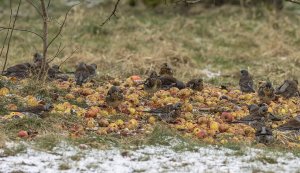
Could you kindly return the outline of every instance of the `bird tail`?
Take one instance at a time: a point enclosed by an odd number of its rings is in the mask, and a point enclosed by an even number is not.
[[[18,112],[22,113],[23,112],[28,112],[26,110],[18,109],[14,110],[9,111],[11,112]]]
[[[297,130],[295,128],[286,126],[281,126],[276,129],[282,131],[289,130]]]
[[[242,121],[232,121],[230,122],[226,122],[230,124],[234,124],[245,123]]]
[[[143,112],[152,114],[158,116],[161,114],[162,114],[162,112],[158,112],[151,110],[147,111],[141,111]]]
[[[269,118],[273,121],[282,121],[282,118],[276,116],[272,114],[271,113]]]

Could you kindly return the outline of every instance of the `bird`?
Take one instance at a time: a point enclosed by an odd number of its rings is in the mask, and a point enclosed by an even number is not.
[[[149,77],[150,78],[158,78],[159,77],[156,71],[151,71]]]
[[[249,113],[250,114],[238,120],[231,122],[232,123],[243,123],[251,126],[254,127],[260,126],[268,122],[276,121],[280,121],[283,119],[281,118],[276,116],[268,111],[268,105],[264,103],[257,105],[256,104],[252,104],[248,106]]]
[[[164,89],[168,89],[172,87],[175,87],[177,84],[177,79],[175,77],[168,75],[162,75],[164,76],[159,76],[159,80],[161,81],[162,88]]]
[[[157,74],[154,70],[153,72],[151,72],[149,77],[145,80],[144,85],[144,90],[152,94],[161,89],[162,83],[160,79],[159,79]]]
[[[242,118],[236,121],[233,122],[237,123],[241,123],[250,124],[251,122],[258,121],[264,121],[267,115],[268,109],[269,108],[265,106],[259,107],[255,107],[258,105],[252,104],[254,105],[250,105],[248,109],[249,109],[249,113],[250,113],[249,115]]]
[[[179,80],[177,80],[175,86],[177,88],[181,90],[182,89],[186,88],[186,85],[184,84],[185,83]]]
[[[253,85],[254,85],[252,77],[247,70],[242,70],[240,71],[241,77],[239,81],[240,90],[243,92],[248,93],[252,93],[256,91],[253,89]]]
[[[275,94],[283,96],[285,98],[290,98],[294,96],[299,96],[298,85],[298,80],[285,80],[283,84],[277,88]]]
[[[164,76],[159,76],[159,79],[161,82],[162,89],[166,89],[165,90],[169,89],[173,87],[177,87],[179,89],[184,89],[186,86],[183,82],[170,75],[162,75]]]
[[[259,143],[268,144],[272,143],[272,142],[274,139],[273,135],[272,130],[266,127],[267,126],[263,126],[258,128],[257,129],[255,133],[255,137],[257,142]]]
[[[203,86],[203,79],[199,78],[197,79],[193,79],[188,82],[187,81],[186,87],[190,88],[196,91],[202,91],[204,87]]]
[[[48,103],[44,105],[40,104],[36,106],[24,108],[15,110],[12,111],[15,112],[23,112],[36,114],[40,115],[44,112],[48,112],[52,110],[53,109],[53,105]]]
[[[260,86],[258,90],[258,95],[259,97],[261,102],[265,103],[269,103],[275,99],[275,89],[273,87],[271,82],[263,82]]]
[[[87,82],[90,75],[90,73],[85,63],[84,62],[80,62],[77,66],[75,72],[75,77],[76,85],[78,85],[82,86],[83,83]]]
[[[14,66],[7,68],[7,70],[2,74],[5,76],[15,77],[20,78],[24,78],[29,76],[30,75],[30,71],[32,67],[33,66],[29,63],[21,63],[23,64],[18,64]]]
[[[181,111],[182,103],[178,102],[178,103],[167,105],[163,107],[158,108],[149,110],[150,111],[142,111],[145,112],[158,116],[159,119],[168,123],[170,123],[175,122],[176,118],[180,116],[181,115]]]
[[[95,76],[96,75],[97,65],[93,63],[94,64],[86,65],[88,70],[90,74],[90,76]]]
[[[259,110],[260,106],[256,104],[252,104],[248,106],[248,110],[250,115],[254,115],[259,114]]]
[[[37,54],[36,52],[33,56],[33,62],[35,63],[44,61],[43,60],[43,55],[37,52]]]
[[[284,124],[283,124],[277,128],[279,129],[277,130],[300,130],[300,114],[298,115],[294,118],[290,120]]]
[[[124,96],[122,92],[119,87],[115,86],[112,86],[108,91],[106,97],[105,96],[105,101],[107,105],[112,107],[114,108],[118,107],[119,104],[123,101],[124,97]]]
[[[161,76],[168,75],[173,76],[173,71],[169,65],[167,64],[169,63],[163,63],[160,69],[159,74]]]
[[[60,81],[68,81],[69,77],[67,74],[58,74],[55,76],[55,80],[56,79]]]
[[[57,65],[53,65],[52,67],[48,69],[48,77],[50,78],[54,78],[60,73],[61,73],[59,69],[60,67]]]
[[[259,115],[263,117],[265,117],[265,122],[269,122],[272,121],[270,122],[277,121],[282,121],[282,118],[279,117],[268,111],[268,107],[269,108],[267,104],[263,103],[258,105],[260,106],[259,110]]]
[[[41,75],[42,75],[41,70],[43,68],[43,72],[50,69],[50,67],[48,63],[46,62],[44,62],[44,58],[42,54],[38,53],[35,53],[33,56],[33,62],[32,69],[31,69],[33,74],[38,75],[36,74]],[[43,65],[43,63],[45,63],[44,66]],[[49,73],[48,74],[49,76]]]

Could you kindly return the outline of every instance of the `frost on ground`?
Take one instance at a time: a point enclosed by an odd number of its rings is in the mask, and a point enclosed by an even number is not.
[[[271,172],[296,172],[300,170],[300,158],[290,153],[268,153],[262,150],[247,148],[242,152],[224,148],[210,147],[205,147],[190,151],[175,152],[171,147],[161,146],[146,146],[138,149],[127,151],[115,148],[107,150],[87,149],[82,149],[62,143],[51,152],[38,150],[29,145],[26,146],[27,149],[15,156],[0,157],[0,172],[11,172],[15,171],[32,172],[103,172],[118,172],[122,173],[133,172],[218,172],[262,172],[266,171]],[[4,151],[0,149],[0,155]]]

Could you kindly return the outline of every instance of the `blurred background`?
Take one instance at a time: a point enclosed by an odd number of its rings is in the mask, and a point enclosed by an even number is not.
[[[209,83],[216,84],[226,83],[237,84],[237,79],[240,69],[249,69],[256,81],[263,80],[270,80],[277,84],[288,78],[295,78],[300,79],[300,5],[286,1],[276,0],[203,0],[199,2],[195,0],[186,1],[174,0],[121,0],[116,12],[116,17],[112,17],[104,26],[100,26],[110,14],[117,0],[52,0],[49,9],[49,39],[53,38],[58,31],[66,13],[72,5],[80,3],[71,10],[62,33],[49,50],[49,58],[53,57],[60,44],[65,47],[61,54],[52,63],[58,64],[65,60],[71,54],[73,50],[78,49],[76,53],[62,67],[64,71],[73,71],[76,64],[81,61],[88,63],[94,63],[98,65],[99,76],[109,75],[115,77],[126,77],[133,74],[146,75],[149,69],[158,69],[161,63],[169,62],[175,71],[175,76],[184,81],[190,78],[201,76]],[[14,31],[11,44],[8,62],[8,66],[32,60],[32,55],[36,52],[42,52],[42,43],[41,39],[32,34],[26,32]],[[33,7],[27,1],[22,2],[15,28],[31,30],[42,34],[42,19]],[[10,17],[10,6],[8,0],[0,0],[0,27],[8,26]],[[2,46],[7,30],[0,30],[0,49]],[[18,1],[13,1],[12,6],[15,15]],[[3,54],[0,60],[1,70],[4,62]],[[38,5],[39,1],[33,1]]]

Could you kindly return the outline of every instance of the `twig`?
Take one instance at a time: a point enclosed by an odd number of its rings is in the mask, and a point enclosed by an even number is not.
[[[66,14],[62,24],[61,25],[58,32],[54,37],[49,43],[47,46],[48,49],[49,47],[61,33],[66,21],[68,15],[72,8],[80,4],[80,3],[77,4],[73,5],[68,11]]]
[[[26,0],[29,4],[33,6],[39,14],[40,15],[42,16],[42,14],[38,7],[31,1],[30,0]]]
[[[65,45],[62,49],[60,49],[62,44],[60,42],[60,44],[56,53],[53,57],[54,58],[50,58],[52,59],[50,60],[46,63],[51,63],[57,56],[58,58],[58,55],[65,49]]]
[[[290,0],[286,0],[286,1],[300,5],[300,1]]]
[[[120,0],[116,0],[118,1],[116,2],[113,10],[109,16],[101,25],[102,26],[104,26],[110,19],[111,21],[111,17],[114,16],[116,17],[116,14],[115,14],[117,10],[117,8],[119,4]]]
[[[10,46],[11,40],[13,33],[16,21],[17,20],[20,7],[21,3],[21,0],[19,0],[18,6],[15,18],[14,19],[12,27],[9,38],[7,46],[7,50],[6,52],[5,59],[2,72],[4,72],[5,68],[7,63],[8,57]]]
[[[49,0],[47,6],[47,10],[50,6],[51,2],[51,0]]]
[[[39,37],[43,40],[43,37],[39,34],[33,31],[25,29],[14,28],[15,31],[18,31],[31,33]],[[0,26],[0,28],[4,30],[9,30],[13,28],[11,27],[6,27]]]
[[[4,49],[7,38],[8,38],[9,31],[8,29],[3,43],[3,45],[0,53],[0,57],[1,57]],[[10,13],[9,27],[10,27],[12,19],[13,14],[12,9],[12,3],[10,0],[10,10],[11,8]],[[3,67],[2,74],[4,73],[5,67]]]
[[[60,66],[66,62],[66,61],[72,57],[75,52],[77,52],[78,48],[76,48],[76,49],[72,51],[72,52],[63,62],[59,64],[59,67],[62,67]]]

